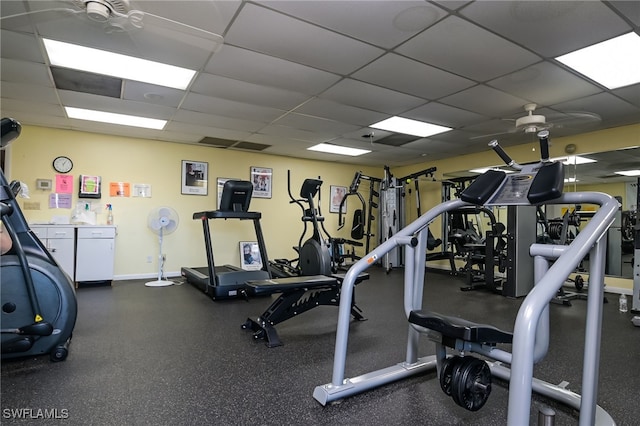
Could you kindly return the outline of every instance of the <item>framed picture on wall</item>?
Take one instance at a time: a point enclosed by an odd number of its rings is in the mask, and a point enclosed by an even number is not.
[[[262,263],[260,250],[257,242],[241,241],[239,244],[240,251],[241,265],[242,269],[247,270],[258,270],[262,269]]]
[[[182,184],[181,187],[181,193],[187,195],[208,195],[208,163],[188,160],[182,160],[181,179]]]
[[[331,185],[330,188],[330,213],[340,213],[340,206],[347,192],[347,187]],[[342,213],[346,215],[347,205],[346,199],[342,207]]]
[[[253,197],[258,198],[272,198],[272,168],[256,167],[250,167],[251,179],[252,184],[253,182]]]
[[[101,199],[101,176],[81,175],[79,177],[79,183],[78,198],[90,198]]]

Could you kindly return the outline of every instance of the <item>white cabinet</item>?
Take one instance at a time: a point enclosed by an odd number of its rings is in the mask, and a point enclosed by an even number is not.
[[[73,281],[74,277],[75,253],[75,233],[74,226],[56,225],[31,225],[30,227],[56,261],[64,271]]]
[[[77,227],[77,238],[75,272],[75,282],[83,282],[112,281],[114,273],[114,265],[115,255],[114,251],[116,230],[115,226],[99,226],[83,225]]]

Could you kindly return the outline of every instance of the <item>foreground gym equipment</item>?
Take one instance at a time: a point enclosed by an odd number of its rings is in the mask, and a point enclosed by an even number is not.
[[[509,426],[530,424],[531,397],[533,391],[558,401],[579,411],[579,425],[615,425],[609,414],[596,404],[597,394],[607,232],[620,205],[613,197],[602,193],[586,192],[562,193],[564,174],[563,164],[548,160],[548,131],[539,132],[542,160],[536,164],[520,165],[511,159],[494,140],[489,144],[516,173],[507,174],[503,171],[491,170],[482,175],[462,193],[460,199],[445,202],[433,208],[354,264],[347,273],[342,285],[334,359],[332,382],[314,388],[313,397],[323,405],[382,385],[437,369],[442,389],[458,404],[470,410],[479,409],[485,403],[491,388],[487,367],[492,375],[509,382],[509,390],[507,422]],[[422,308],[425,277],[424,256],[428,236],[427,227],[438,215],[466,206],[534,206],[542,204],[597,204],[599,210],[569,246],[532,243],[529,254],[534,257],[534,286],[524,298],[515,320],[513,332],[504,331],[490,325],[476,323],[452,316],[442,315]],[[403,245],[406,250],[404,295],[405,313],[409,321],[406,360],[392,366],[351,378],[345,378],[351,296],[356,277],[387,252]],[[542,361],[547,352],[549,343],[549,304],[565,281],[588,252],[590,256],[588,295],[581,395],[532,377],[534,364]],[[418,357],[419,337],[424,334],[436,342],[436,355]],[[448,358],[447,347],[467,355],[475,352],[491,360],[487,361],[472,358]],[[498,347],[503,344],[512,344],[512,353]]]
[[[16,191],[7,182],[4,173],[0,173],[0,213],[5,230],[11,238],[12,246],[8,252],[0,257],[2,328],[1,350],[3,359],[49,354],[52,361],[62,361],[66,358],[77,315],[77,302],[73,283],[30,229],[15,198]],[[3,118],[1,124],[2,149],[20,135],[21,127],[17,121],[9,118]]]

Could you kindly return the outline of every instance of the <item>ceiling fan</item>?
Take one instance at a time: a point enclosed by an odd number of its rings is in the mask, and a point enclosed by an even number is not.
[[[2,15],[0,19],[0,27],[5,30],[21,33],[32,33],[39,36],[109,50],[116,50],[121,53],[158,60],[162,59],[160,50],[164,50],[165,58],[169,51],[174,52],[184,48],[190,52],[198,52],[205,59],[220,49],[224,41],[222,36],[210,31],[146,12],[139,8],[130,0],[76,0],[36,1],[26,0],[22,2],[3,2]],[[213,5],[212,14],[218,12]],[[164,44],[164,49],[159,48]]]
[[[549,121],[545,115],[535,114],[537,104],[533,103],[529,103],[522,106],[527,114],[515,119],[502,119],[508,121],[513,121],[514,125],[511,129],[501,132],[471,137],[471,139],[479,139],[494,136],[519,133],[530,134],[549,129],[553,127],[557,128],[583,126],[597,123],[601,121],[601,117],[597,114],[589,112],[576,111],[557,113]]]

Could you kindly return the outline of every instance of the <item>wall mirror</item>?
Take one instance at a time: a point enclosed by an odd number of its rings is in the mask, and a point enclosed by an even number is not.
[[[565,167],[565,192],[574,191],[594,191],[603,192],[619,198],[622,205],[620,213],[609,234],[611,249],[606,274],[629,279],[633,278],[633,234],[632,229],[638,215],[637,187],[640,176],[624,176],[615,172],[640,169],[640,147],[636,146],[616,150],[584,154],[579,154],[578,158]],[[589,217],[588,206],[555,206],[547,211],[547,217],[552,218],[561,217],[566,211],[584,208],[584,213],[578,212],[584,222]],[[444,174],[445,179],[457,180],[461,178],[468,178],[478,175],[466,170]],[[590,162],[582,163],[583,158]]]

